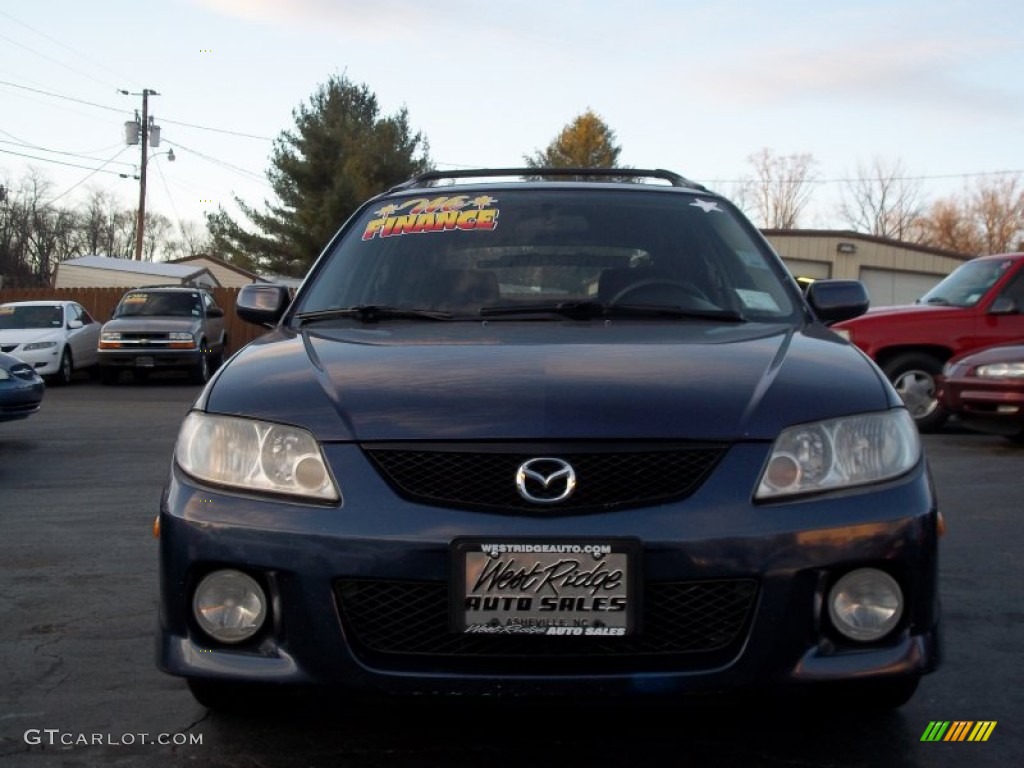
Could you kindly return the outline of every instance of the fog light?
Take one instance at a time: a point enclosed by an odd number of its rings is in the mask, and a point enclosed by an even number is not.
[[[896,581],[885,572],[871,568],[862,568],[846,574],[832,588],[829,599],[829,613],[833,624],[840,633],[853,640],[867,642],[878,640],[890,632],[898,623],[902,615],[904,601],[901,589]]]
[[[205,576],[196,588],[193,599],[193,611],[200,628],[211,637],[222,643],[239,643],[253,636],[261,627],[266,616],[267,599],[263,590],[257,582],[249,576],[237,570],[219,570]]]

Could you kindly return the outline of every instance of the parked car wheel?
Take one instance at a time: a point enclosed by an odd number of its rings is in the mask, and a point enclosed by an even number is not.
[[[883,370],[896,389],[921,432],[935,431],[943,425],[948,418],[948,413],[937,399],[935,377],[942,371],[942,362],[934,356],[924,353],[911,353],[895,357],[884,365]]]
[[[191,378],[194,384],[203,384],[207,382],[210,376],[210,365],[209,360],[206,354],[200,354],[199,360],[191,372]],[[204,341],[201,346],[206,346]]]
[[[70,349],[64,348],[60,361],[58,371],[52,378],[52,383],[58,385],[68,385],[72,382],[74,368],[73,363],[73,358]]]

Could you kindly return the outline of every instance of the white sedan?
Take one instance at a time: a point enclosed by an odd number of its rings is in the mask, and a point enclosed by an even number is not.
[[[0,304],[0,351],[14,356],[33,366],[37,373],[55,383],[68,384],[76,371],[93,368],[97,363],[97,346],[101,325],[78,302],[57,300],[11,302]]]

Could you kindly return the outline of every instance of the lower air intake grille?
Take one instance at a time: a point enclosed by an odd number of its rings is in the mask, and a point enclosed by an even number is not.
[[[650,583],[645,587],[639,633],[619,638],[474,635],[450,632],[449,622],[450,601],[447,584],[439,583],[346,580],[335,583],[335,593],[347,635],[355,648],[374,653],[413,656],[494,658],[499,657],[563,658],[570,657],[627,657],[709,653],[733,647],[742,639],[757,593],[757,583],[752,579],[666,583]]]

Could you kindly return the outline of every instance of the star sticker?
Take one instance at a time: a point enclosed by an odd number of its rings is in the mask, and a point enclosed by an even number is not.
[[[398,206],[390,204],[383,207],[375,212],[379,216],[386,217],[390,216],[398,210]]]
[[[694,207],[698,207],[706,213],[712,211],[723,212],[718,206],[718,202],[714,201],[699,200],[699,199],[689,205]]]
[[[497,202],[497,199],[486,195],[481,195],[469,201],[471,204],[475,205],[480,209],[487,207]]]

